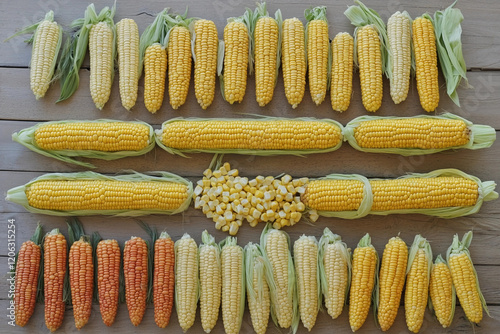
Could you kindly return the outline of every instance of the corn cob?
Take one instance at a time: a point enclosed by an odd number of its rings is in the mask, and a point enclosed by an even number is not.
[[[382,331],[387,331],[393,324],[396,318],[399,308],[401,296],[405,281],[405,275],[408,259],[408,250],[405,242],[400,237],[393,237],[387,243],[382,257],[378,285],[378,300],[376,301],[377,307],[377,316],[378,322]]]
[[[77,241],[73,242],[70,248],[69,255],[69,272],[74,319],[75,319],[75,328],[80,329],[87,324],[90,317],[92,306],[92,299],[94,287],[94,272],[93,253],[89,238],[87,236],[83,236]]]
[[[185,333],[194,323],[196,315],[196,310],[198,299],[199,288],[198,261],[198,254],[196,242],[186,233],[183,237],[175,242],[175,302],[179,325]]]
[[[15,272],[15,293],[14,297],[15,317],[16,325],[21,327],[25,326],[33,314],[36,302],[38,284],[40,271],[41,249],[40,245],[42,240],[42,230],[41,225],[38,225],[32,238],[22,244],[17,256]]]
[[[158,172],[153,176],[138,173],[111,177],[91,172],[65,174],[59,173],[45,175],[33,180],[24,186],[15,188],[8,194],[9,200],[15,201],[33,212],[55,215],[93,215],[98,214],[113,215],[118,214],[134,216],[155,213],[172,214],[184,211],[190,204],[192,193],[192,183],[176,175],[165,172]]]
[[[245,273],[247,293],[248,302],[253,328],[257,334],[264,334],[267,329],[270,311],[271,302],[270,297],[269,287],[266,276],[272,275],[270,272],[271,270],[269,262],[263,255],[264,252],[260,245],[250,242],[245,247]]]
[[[130,319],[134,326],[138,326],[141,322],[145,312],[148,289],[148,246],[142,238],[138,237],[131,237],[131,239],[125,242],[123,261],[125,280],[125,297]]]
[[[321,104],[325,98],[327,89],[328,73],[329,42],[328,31],[328,24],[326,16],[326,6],[318,6],[318,7],[307,9],[305,13],[306,20],[308,21],[306,29],[307,39],[307,51],[308,73],[310,91],[313,102],[317,105]]]
[[[332,59],[331,70],[331,85],[330,89],[331,97],[331,103],[333,110],[341,112],[345,111],[349,108],[352,92],[353,60],[354,44],[352,36],[348,33],[343,32],[336,35],[331,44]]]
[[[416,235],[413,243],[410,249],[406,273],[406,283],[404,304],[406,321],[408,328],[411,332],[418,333],[423,323],[425,311],[428,299],[428,291],[430,275],[432,264],[432,251],[430,245],[427,240],[419,235]]]
[[[117,240],[103,240],[98,243],[96,250],[97,266],[97,280],[100,312],[103,321],[106,326],[111,326],[114,322],[117,312],[119,296],[119,291],[120,261],[121,253]]]
[[[297,290],[299,298],[299,310],[301,319],[304,326],[310,331],[314,327],[321,302],[320,293],[320,279],[318,267],[318,243],[315,237],[302,235],[299,239],[295,241],[293,249],[297,286]]]
[[[224,54],[220,53],[219,57],[223,57],[223,75],[218,70],[221,80],[221,89],[224,99],[231,104],[236,102],[240,103],[243,99],[245,94],[247,81],[247,70],[251,75],[252,67],[252,50],[251,45],[252,27],[250,23],[253,13],[248,9],[243,16],[234,18],[229,18],[224,30],[224,38],[223,42]]]
[[[111,160],[129,156],[135,156],[145,154],[154,148],[154,132],[151,126],[140,121],[132,122],[127,122],[108,120],[84,121],[68,120],[41,123],[12,134],[13,140],[40,154],[66,162],[88,167],[96,167],[92,164],[73,159],[73,157],[81,156],[89,158],[98,158],[106,160]]]
[[[199,246],[199,268],[200,272],[199,276],[200,302],[200,316],[203,329],[206,333],[210,333],[215,326],[218,319],[221,300],[221,285],[222,287],[220,249],[214,238],[205,230],[202,235],[202,242],[204,243]]]
[[[352,219],[362,217],[370,214],[385,215],[395,213],[415,213],[426,214],[446,218],[452,218],[472,214],[478,211],[483,202],[498,198],[498,194],[494,191],[495,183],[491,181],[483,182],[477,178],[455,169],[443,169],[424,174],[413,173],[397,179],[373,179],[369,180],[359,175],[352,175],[332,174],[322,179],[310,181],[301,197],[302,202],[311,210],[318,210],[320,215]]]
[[[54,21],[54,14],[52,10],[47,12],[43,20],[32,25],[24,28],[4,41],[7,41],[22,34],[33,33],[28,42],[33,44],[30,66],[30,87],[36,98],[37,99],[44,97],[52,81],[56,64],[58,54],[61,46],[62,38],[62,29],[60,25]]]
[[[155,241],[154,250],[154,265],[153,288],[153,297],[155,320],[158,327],[165,328],[168,324],[171,316],[174,298],[175,272],[174,274],[175,262],[175,258],[174,243],[170,237],[166,232],[162,232],[159,238]]]
[[[165,40],[168,30],[168,25],[166,19],[169,9],[165,9],[156,15],[156,17],[152,24],[147,27],[140,38],[140,42],[139,72],[144,66],[144,100],[145,106],[150,113],[155,113],[161,108],[164,97],[165,83],[167,67],[167,54]]]
[[[398,11],[389,18],[387,25],[387,30],[390,71],[390,94],[395,104],[398,104],[406,100],[408,94],[410,79],[410,71],[412,62],[411,39],[411,18],[406,11],[400,12]]]
[[[140,41],[138,29],[136,22],[132,19],[124,18],[116,24],[117,46],[119,73],[119,81],[120,95],[123,107],[129,111],[136,103],[138,88],[139,72],[139,41]]]
[[[319,242],[319,269],[321,281],[321,288],[328,313],[335,320],[342,312],[349,290],[351,271],[351,253],[346,244],[342,241],[340,236],[332,233],[328,228],[325,228],[322,236]]]
[[[437,56],[435,34],[432,19],[427,13],[413,20],[413,35],[412,33],[416,67],[416,72],[417,88],[419,95],[422,108],[428,112],[434,111],[437,107],[439,103],[439,86],[438,79]]]
[[[383,94],[383,85],[382,76],[384,72],[389,74],[388,57],[386,46],[388,44],[385,24],[376,12],[366,7],[362,2],[355,0],[355,2],[359,6],[350,6],[344,13],[351,21],[351,23],[357,27],[355,31],[355,41],[357,56],[357,63],[359,67],[362,101],[366,110],[370,112],[376,112],[381,106]]]
[[[289,104],[295,109],[299,105],[303,98],[305,89],[306,77],[306,60],[305,37],[304,27],[301,21],[296,18],[283,20],[282,27],[282,31],[281,35],[282,43],[281,47],[282,53],[282,66],[285,94]]]
[[[221,262],[222,284],[222,293],[221,304],[224,329],[227,334],[234,334],[239,333],[243,316],[245,303],[245,281],[244,258],[244,253],[242,247],[236,244],[237,238],[229,236],[221,242]]]
[[[162,129],[156,131],[156,141],[159,146],[173,154],[182,154],[182,152],[202,152],[252,154],[263,155],[316,153],[336,150],[342,143],[341,125],[335,121],[306,118],[290,119],[268,117],[260,119],[185,119],[179,118],[170,120],[162,124]]]
[[[255,80],[256,99],[260,107],[266,106],[272,100],[277,77],[280,59],[280,43],[279,38],[280,36],[281,14],[280,10],[276,12],[276,19],[270,17],[266,7],[266,2],[258,3],[254,13],[255,29],[253,37],[254,41]]]
[[[67,99],[75,92],[79,85],[79,70],[83,63],[87,49],[89,46],[91,72],[90,89],[93,100],[97,108],[101,109],[108,100],[113,79],[115,51],[115,29],[113,20],[116,7],[104,7],[98,15],[95,9],[94,4],[90,4],[86,9],[84,17],[73,21],[70,27],[76,30],[74,34],[67,40],[58,64],[58,75],[61,81],[61,91],[60,96],[56,103]]]
[[[463,236],[461,242],[457,234],[454,236],[453,241],[447,252],[447,261],[449,265],[453,284],[456,290],[456,294],[468,320],[472,323],[478,324],[482,319],[484,309],[488,315],[490,315],[483,295],[480,289],[477,273],[472,262],[469,249],[473,235],[471,230]]]
[[[261,236],[261,246],[263,250],[264,256],[269,262],[272,270],[272,275],[269,275],[268,279],[272,304],[271,313],[273,321],[282,328],[287,328],[292,327],[292,331],[296,331],[300,319],[298,312],[298,301],[295,280],[295,270],[291,254],[289,249],[290,245],[290,240],[288,235],[283,231],[272,229],[269,223],[264,229]]]
[[[186,19],[186,16],[177,15],[172,23],[173,27],[169,30],[168,45],[167,49],[168,57],[168,80],[170,103],[173,109],[177,109],[184,104],[188,93],[191,75],[191,36],[188,27],[192,19]]]
[[[377,252],[371,243],[371,238],[367,233],[359,242],[353,253],[352,266],[352,274],[350,290],[349,309],[349,322],[353,332],[361,328],[367,317],[371,302],[371,298],[374,288],[377,275],[378,263],[378,257]]]
[[[44,239],[43,253],[44,259],[44,290],[45,312],[45,323],[48,329],[53,332],[61,326],[64,317],[65,307],[65,302],[63,299],[63,290],[67,267],[67,243],[65,237],[60,233],[58,229],[53,229],[51,232],[47,233]]]
[[[439,323],[445,328],[449,327],[453,320],[456,302],[456,295],[452,280],[450,269],[444,259],[439,254],[432,267],[429,286],[430,298],[430,307],[434,312]]]
[[[213,21],[200,19],[196,21],[194,25],[194,32],[193,36],[194,40],[194,49],[193,53],[194,65],[194,81],[195,95],[200,106],[204,109],[208,108],[211,105],[214,98],[215,90],[215,80],[217,71],[218,49],[218,42],[217,27]]]
[[[458,116],[447,113],[439,116],[391,117],[361,116],[348,123],[343,131],[344,137],[355,149],[366,152],[392,153],[404,155],[417,155],[434,153],[449,149],[465,148],[470,149],[479,149],[491,146],[497,137],[493,128],[485,125],[476,125],[469,121]]]

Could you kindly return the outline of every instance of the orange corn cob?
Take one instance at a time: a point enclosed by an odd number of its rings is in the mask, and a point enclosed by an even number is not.
[[[156,240],[154,248],[154,271],[153,292],[154,314],[156,324],[161,328],[165,328],[169,322],[173,306],[175,277],[174,269],[175,265],[175,260],[174,243],[170,237],[166,232],[162,232],[159,238]]]
[[[94,285],[94,271],[92,249],[91,245],[86,238],[82,237],[79,241],[74,242],[70,249],[69,259],[70,282],[74,316],[75,322],[75,327],[80,330],[88,321],[90,317],[92,305],[92,300]]]
[[[63,299],[63,293],[64,283],[67,267],[67,243],[65,237],[60,233],[58,229],[54,229],[45,236],[44,247],[44,285],[45,307],[45,323],[48,329],[53,332],[61,326],[64,317],[65,307],[65,303]]]
[[[132,323],[135,327],[140,324],[144,315],[146,307],[146,302],[148,287],[148,248],[146,242],[141,238],[137,237],[133,237],[125,243],[124,254],[124,261],[125,291],[126,302],[129,312],[129,316]]]
[[[96,250],[98,279],[97,277],[99,300],[101,317],[105,325],[110,326],[114,323],[118,307],[119,289],[120,261],[121,253],[117,240],[104,240],[99,242]]]

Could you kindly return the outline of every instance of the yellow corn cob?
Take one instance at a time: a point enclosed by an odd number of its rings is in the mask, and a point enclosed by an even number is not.
[[[196,243],[188,234],[184,234],[182,238],[175,242],[175,303],[180,327],[185,332],[193,325],[195,320],[198,295],[198,283],[199,279],[198,272],[198,252]]]
[[[194,71],[194,85],[196,98],[203,110],[210,106],[214,98],[215,90],[215,81],[217,70],[218,46],[218,37],[216,25],[213,21],[201,19],[203,20],[197,20],[194,25],[195,38],[194,51],[195,58]]]
[[[453,285],[450,269],[444,259],[439,254],[432,267],[430,278],[429,289],[432,308],[440,324],[445,328],[450,326],[454,316],[455,306],[456,300],[455,289]]]
[[[375,283],[377,272],[378,255],[375,249],[371,244],[371,238],[367,233],[360,241],[353,253],[352,266],[352,276],[350,289],[349,310],[349,322],[353,332],[361,328],[365,321],[368,314],[371,302],[371,298]]]
[[[215,326],[218,319],[221,300],[221,284],[222,286],[220,250],[219,246],[215,243],[215,239],[205,230],[202,235],[202,243],[199,248],[199,268],[200,272],[199,276],[200,282],[200,314],[202,326],[206,333],[210,333]]]
[[[232,237],[227,237],[221,249],[222,294],[222,300],[221,304],[224,329],[227,334],[234,334],[239,333],[241,325],[244,310],[245,300],[244,256],[243,249],[236,244],[236,238]]]
[[[176,26],[171,29],[170,33],[169,42],[167,50],[168,54],[168,70],[170,103],[173,109],[177,109],[184,104],[188,93],[191,74],[191,39],[189,30],[185,27],[181,26]]]
[[[410,250],[407,268],[407,273],[404,304],[406,321],[408,328],[411,332],[418,333],[423,323],[425,311],[427,306],[429,281],[432,262],[432,251],[430,245],[427,240],[417,234]]]
[[[434,29],[430,16],[424,15],[413,20],[413,42],[416,66],[416,72],[417,88],[419,95],[422,108],[428,112],[434,111],[437,107],[439,103],[439,86],[438,79],[437,56]]]
[[[459,240],[458,235],[455,235],[452,243],[447,252],[447,261],[449,265],[453,284],[456,290],[456,294],[468,320],[473,323],[478,324],[483,318],[483,307],[489,316],[489,312],[484,297],[481,292],[475,269],[470,256],[469,247],[473,236],[472,231],[468,231],[463,237],[462,241]]]
[[[274,283],[276,287],[276,295],[273,301],[273,310],[275,313],[278,323],[281,328],[289,328],[292,324],[294,317],[294,287],[295,283],[294,278],[294,270],[289,249],[289,240],[285,232],[273,229],[270,229],[264,237],[265,241],[261,243],[272,269]],[[265,234],[266,230],[264,230],[263,235]]]
[[[240,103],[243,99],[246,91],[248,62],[249,44],[248,28],[243,22],[229,22],[224,29],[224,41],[225,45],[224,64],[224,72],[223,76],[224,84],[224,94],[225,100],[232,104],[236,102]]]
[[[377,315],[381,330],[386,331],[392,326],[399,310],[401,296],[405,281],[405,274],[407,266],[408,256],[408,250],[405,242],[398,237],[392,237],[386,245],[381,262],[378,292],[379,299],[378,302],[378,313]]]
[[[348,292],[351,267],[351,256],[350,251],[339,235],[334,234],[326,227],[319,243],[319,262],[321,277],[321,285],[326,307],[330,316],[335,319],[341,314],[345,303]]]
[[[167,65],[167,52],[163,46],[158,43],[154,43],[146,48],[144,59],[144,103],[149,112],[154,113],[160,109],[162,105],[164,96],[165,84]]]
[[[107,22],[100,22],[91,26],[89,34],[90,74],[90,90],[92,98],[97,109],[102,109],[109,98],[111,91],[114,68],[114,27],[110,26]]]
[[[72,244],[69,254],[69,269],[70,277],[71,295],[73,306],[73,311],[75,322],[75,328],[80,329],[87,324],[91,314],[92,304],[92,300],[94,285],[94,271],[92,247],[88,240],[83,237]]]
[[[402,13],[398,11],[389,18],[387,25],[387,32],[390,52],[389,53],[392,76],[390,82],[390,93],[395,105],[406,100],[408,93],[410,80],[411,58],[411,19],[406,11]]]
[[[109,152],[120,151],[138,151],[147,147],[150,142],[150,127],[144,124],[128,122],[91,122],[70,121],[62,123],[51,123],[43,124],[36,129],[34,137],[37,146],[42,149],[47,150],[92,150]]]
[[[254,244],[250,242],[245,248],[245,259],[247,296],[250,314],[254,331],[258,334],[264,334],[267,329],[271,305],[269,287],[266,277],[266,273],[270,270],[270,264],[263,255],[264,252],[259,244]]]
[[[295,109],[299,105],[303,98],[305,89],[306,78],[306,59],[304,26],[300,20],[295,18],[283,20],[282,29],[282,66],[285,94],[289,104]]]
[[[258,18],[255,26],[254,37],[255,81],[256,99],[260,107],[266,106],[272,100],[276,81],[276,72],[279,43],[279,30],[277,22],[274,18],[269,17],[266,8],[265,3],[260,3],[255,12]]]
[[[96,249],[97,265],[97,279],[99,298],[99,306],[102,319],[106,326],[110,326],[114,323],[117,312],[119,297],[119,289],[120,284],[119,280],[120,274],[121,252],[117,240],[108,239],[99,242]]]
[[[309,86],[312,99],[316,105],[321,104],[325,98],[327,89],[328,71],[328,57],[329,49],[328,24],[326,18],[326,6],[321,6],[308,11],[306,9],[306,17],[309,21],[307,27],[307,56],[308,66]]]
[[[341,112],[345,111],[349,108],[352,92],[353,62],[353,52],[354,44],[352,36],[348,33],[338,33],[331,43],[332,53],[331,76],[331,103],[333,110]]]
[[[139,74],[139,41],[140,41],[137,24],[131,19],[123,19],[116,24],[119,73],[120,80],[119,78],[120,95],[123,107],[129,110],[135,105],[137,98]]]
[[[318,261],[318,244],[315,237],[302,235],[299,239],[295,241],[293,250],[294,254],[295,271],[297,278],[297,287],[299,299],[299,308],[301,319],[305,327],[310,331],[314,326],[319,309],[319,284]]]
[[[397,119],[382,119],[363,121],[354,129],[354,137],[360,147],[367,148],[409,148],[432,149],[446,148],[464,145],[468,143],[470,139],[470,131],[466,123],[462,120],[448,119],[411,118]]]
[[[378,33],[374,26],[368,25],[357,30],[357,50],[362,99],[363,104],[366,110],[370,112],[374,112],[378,110],[382,103],[383,92],[382,69],[382,65],[379,34]]]
[[[268,121],[252,120],[180,120],[164,124],[160,138],[161,142],[168,148],[179,149],[196,149],[200,150],[209,149],[233,149],[268,150],[294,150],[325,149],[334,147],[340,143],[342,137],[340,128],[333,123],[319,121],[287,120],[276,119]],[[310,136],[314,136],[314,140],[311,140]]]
[[[358,209],[363,199],[363,189],[364,185],[361,181],[355,180],[311,180],[307,186],[305,192],[302,196],[302,200],[304,204],[312,209],[320,211],[350,211]]]

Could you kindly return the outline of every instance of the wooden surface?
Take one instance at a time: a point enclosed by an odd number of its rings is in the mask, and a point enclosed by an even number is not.
[[[71,172],[85,169],[38,155],[10,140],[12,133],[41,121],[69,119],[86,119],[109,118],[124,120],[140,119],[158,127],[163,121],[176,116],[238,117],[241,112],[285,117],[309,116],[334,118],[344,124],[355,117],[366,114],[361,103],[358,74],[354,75],[354,93],[349,111],[341,114],[332,111],[328,100],[318,107],[314,106],[307,90],[303,101],[296,110],[291,109],[285,98],[281,73],[272,103],[261,109],[255,101],[254,77],[250,77],[245,98],[242,104],[232,106],[223,101],[217,88],[215,102],[206,112],[197,105],[192,82],[187,103],[175,112],[169,105],[167,93],[162,109],[155,115],[149,114],[142,103],[143,83],[141,79],[137,104],[130,113],[121,107],[118,90],[118,74],[115,78],[111,99],[102,111],[95,109],[89,93],[88,58],[80,72],[80,87],[72,98],[60,104],[53,104],[59,93],[58,84],[51,87],[44,99],[36,101],[29,88],[29,61],[32,48],[23,44],[21,37],[1,45],[0,53],[0,193],[4,196],[7,190],[46,172]],[[446,220],[418,215],[369,216],[355,221],[321,217],[313,227],[303,222],[287,229],[293,241],[304,233],[319,237],[324,227],[328,227],[343,237],[349,247],[354,248],[361,237],[367,232],[371,233],[373,243],[381,256],[387,239],[398,234],[409,244],[418,232],[428,238],[435,254],[444,254],[455,233],[461,235],[471,229],[475,233],[470,250],[492,318],[486,315],[479,326],[472,326],[466,319],[460,306],[450,329],[442,329],[430,312],[426,312],[422,333],[495,333],[500,325],[500,294],[498,290],[500,229],[498,223],[500,216],[498,201],[485,203],[479,213],[468,217]],[[225,158],[245,176],[276,175],[285,172],[297,177],[304,176],[316,177],[331,173],[357,173],[372,177],[395,177],[410,172],[426,172],[440,168],[457,168],[486,180],[500,181],[500,142],[485,150],[448,152],[418,157],[405,157],[357,152],[346,144],[336,152],[305,157],[261,157],[229,155]],[[458,5],[465,17],[463,24],[463,48],[472,89],[459,89],[462,108],[454,105],[441,88],[441,100],[437,113],[449,111],[479,124],[488,124],[500,131],[500,118],[497,111],[500,100],[500,38],[496,28],[500,10],[500,4],[497,0],[460,1]],[[32,235],[38,221],[47,231],[58,226],[66,234],[64,218],[27,213],[22,207],[5,201],[0,201],[0,311],[0,333],[25,332],[46,332],[42,304],[37,305],[35,313],[25,329],[8,326],[8,243],[8,219],[15,219],[17,248]],[[152,16],[166,5],[181,13],[189,5],[189,15],[212,19],[218,27],[220,38],[226,17],[242,15],[245,6],[254,7],[254,2],[249,0],[177,1],[166,2],[157,0],[144,2],[127,0],[118,2],[115,19],[130,17],[137,21],[140,32],[153,20]],[[54,9],[56,21],[66,25],[83,14],[87,2],[66,0],[38,1],[3,1],[0,7],[0,40],[4,40],[20,26],[41,18],[47,9]],[[196,181],[210,162],[211,156],[207,154],[193,155],[188,159],[171,155],[158,148],[144,156],[112,161],[92,160],[98,172],[115,173],[123,169],[142,171],[164,170],[176,173]],[[214,224],[198,211],[191,208],[182,215],[143,217],[144,221],[161,230],[166,229],[175,240],[187,231],[199,242],[204,228],[214,234],[218,242],[227,235],[214,229]],[[122,243],[131,236],[147,237],[132,219],[93,216],[81,218],[87,233],[98,230],[104,238],[116,238]],[[129,321],[126,305],[121,304],[115,324],[106,329],[100,318],[98,305],[94,305],[90,323],[80,331],[86,333],[105,330],[112,332],[161,332],[154,323],[152,305],[148,309],[141,325],[135,329]],[[366,4],[378,11],[385,20],[396,10],[407,10],[412,17],[446,8],[452,1],[367,0]],[[407,101],[396,107],[390,100],[388,82],[384,81],[384,103],[377,115],[419,115],[425,112],[420,108],[414,80]],[[340,31],[354,32],[343,12],[350,1],[336,0],[327,5],[331,39]],[[320,313],[313,333],[349,332],[347,310],[334,322],[324,311]],[[270,12],[281,8],[284,18],[295,16],[303,19],[303,10],[311,5],[320,5],[309,0],[289,2],[282,0],[267,2]],[[262,226],[255,228],[244,225],[238,235],[239,245],[258,241]],[[407,333],[402,306],[390,333]],[[60,332],[77,332],[69,306]],[[371,314],[359,333],[378,332]],[[247,310],[241,330],[244,334],[253,332]],[[167,330],[181,333],[175,312]],[[202,333],[198,312],[197,320],[190,333]],[[268,333],[287,332],[269,324]],[[96,1],[97,10],[112,3],[108,1]],[[221,317],[214,332],[223,332]],[[304,333],[306,329],[300,324],[299,332]]]

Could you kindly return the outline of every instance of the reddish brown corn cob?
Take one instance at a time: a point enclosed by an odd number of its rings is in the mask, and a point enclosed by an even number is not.
[[[99,242],[96,250],[98,279],[97,279],[99,300],[101,317],[105,325],[110,326],[114,323],[118,307],[119,289],[120,261],[121,252],[117,240],[103,240]]]
[[[144,315],[146,307],[146,302],[148,287],[148,247],[146,243],[142,238],[137,237],[133,237],[125,243],[124,254],[125,295],[127,307],[128,307],[130,320],[135,327],[140,324]]]
[[[159,238],[156,240],[154,248],[154,268],[153,291],[154,315],[156,324],[161,328],[165,328],[169,322],[172,310],[174,297],[174,293],[175,275],[174,271],[175,265],[175,260],[174,243],[170,237],[166,232],[162,232]]]

